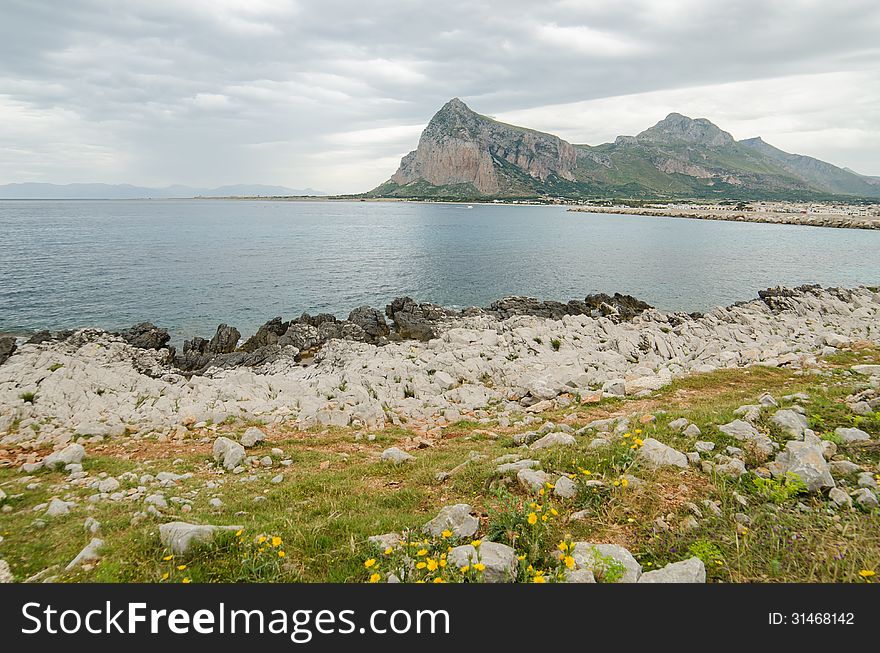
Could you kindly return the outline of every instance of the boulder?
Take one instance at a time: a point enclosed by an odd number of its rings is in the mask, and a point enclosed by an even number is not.
[[[556,432],[552,432],[542,437],[530,445],[530,449],[537,450],[559,446],[571,446],[576,444],[576,439],[572,436],[566,433]]]
[[[220,436],[216,439],[213,445],[213,457],[216,462],[220,463],[228,470],[233,470],[243,461],[246,456],[244,447],[240,444],[228,438]]]
[[[290,325],[290,322],[283,322],[281,317],[277,316],[262,325],[253,336],[252,336],[241,346],[241,350],[247,352],[254,352],[263,347],[269,346],[277,344],[279,340],[286,332]]]
[[[804,431],[808,425],[806,417],[790,409],[777,410],[770,420],[791,437],[798,439],[803,437]]]
[[[688,468],[688,460],[685,454],[652,438],[647,438],[639,449],[635,459],[637,463],[646,467],[654,469],[669,466],[684,468]]]
[[[389,328],[382,313],[376,309],[365,305],[356,308],[349,313],[348,321],[360,327],[366,335],[369,342],[376,342],[389,335]]]
[[[97,561],[100,557],[100,550],[104,543],[103,539],[97,538],[92,538],[88,545],[81,550],[79,554],[65,567],[65,571],[71,571],[82,564]]]
[[[512,547],[491,541],[484,541],[479,545],[479,550],[470,544],[455,547],[448,553],[447,558],[448,563],[458,568],[478,562],[486,566],[482,575],[484,582],[493,583],[513,582],[517,578],[518,562],[516,552]]]
[[[701,435],[701,431],[697,425],[693,424],[690,424],[684,429],[683,434],[688,437],[698,437]]]
[[[560,476],[554,484],[553,494],[558,497],[568,499],[574,498],[577,494],[577,486],[575,482],[567,476]]]
[[[225,354],[235,352],[242,334],[235,328],[224,324],[219,325],[215,334],[207,345],[207,350],[212,353]]]
[[[69,445],[62,450],[51,452],[42,462],[43,467],[47,469],[55,469],[59,467],[63,467],[69,464],[77,464],[81,462],[85,456],[85,450],[82,445],[74,443]]]
[[[877,509],[880,505],[880,504],[876,495],[871,489],[865,488],[860,488],[853,493],[853,496],[856,502],[864,509],[869,510]]]
[[[522,469],[517,472],[517,480],[521,487],[528,491],[535,493],[546,486],[550,481],[549,475],[542,471],[530,469]]]
[[[64,516],[70,513],[70,509],[76,505],[75,503],[61,500],[56,497],[51,499],[46,510],[45,514],[50,517]]]
[[[623,576],[617,581],[623,583],[637,583],[642,573],[642,567],[627,549],[615,544],[598,544],[586,542],[575,542],[571,548],[571,555],[575,561],[575,570],[586,569],[591,571],[598,579],[602,579],[608,568],[607,559],[613,559],[624,567]]]
[[[137,348],[146,349],[159,350],[167,347],[171,337],[167,330],[160,328],[149,322],[144,322],[135,325],[126,330],[122,331],[119,335],[129,344]]]
[[[738,419],[718,427],[720,431],[735,438],[737,440],[750,442],[757,450],[766,455],[772,453],[775,449],[774,443],[765,435],[758,432],[752,424],[743,420]]]
[[[228,526],[200,525],[183,522],[170,522],[159,525],[159,535],[161,543],[168,548],[176,555],[182,555],[187,553],[192,544],[209,542],[219,533],[223,531],[236,531],[242,529],[242,526]]]
[[[706,583],[706,571],[704,563],[698,557],[693,557],[683,561],[669,564],[662,568],[644,573],[639,578],[638,583]]]
[[[368,537],[368,542],[374,547],[384,552],[388,547],[395,548],[401,546],[402,539],[400,534],[395,532],[387,533]]]
[[[829,499],[834,506],[840,508],[852,508],[852,498],[844,491],[836,487],[830,490],[829,495]]]
[[[528,459],[524,459],[518,461],[500,464],[496,469],[497,473],[505,474],[511,472],[517,472],[523,469],[532,469],[540,466],[540,462],[538,460]]]
[[[866,431],[856,428],[837,427],[834,433],[846,443],[869,440],[870,436]]]
[[[777,468],[781,474],[794,474],[798,476],[810,492],[817,492],[822,489],[835,487],[835,482],[831,474],[830,468],[823,454],[823,448],[819,442],[793,440],[786,443],[785,449],[776,456]]]
[[[691,423],[686,418],[682,417],[672,421],[668,425],[668,429],[675,431],[681,432]]]
[[[252,447],[258,443],[264,441],[266,437],[265,433],[260,429],[256,427],[250,427],[245,431],[240,440],[240,443],[245,447]]]
[[[415,457],[397,447],[390,447],[383,451],[380,457],[381,461],[389,462],[395,465],[404,464],[415,460]]]
[[[0,337],[0,366],[9,358],[10,358],[17,348],[16,342],[16,338],[11,336]]]
[[[4,584],[13,583],[15,580],[10,567],[7,561],[3,559],[0,559],[0,584]]]
[[[435,518],[425,524],[422,530],[434,536],[440,536],[445,531],[451,531],[454,537],[464,538],[473,536],[479,528],[479,520],[471,515],[472,507],[467,504],[457,504],[443,507]]]

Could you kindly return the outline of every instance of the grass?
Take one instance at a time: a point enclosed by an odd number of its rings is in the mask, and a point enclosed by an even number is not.
[[[737,443],[715,427],[732,419],[734,409],[768,391],[781,401],[781,396],[805,391],[811,399],[801,402],[813,428],[828,438],[838,426],[856,426],[880,438],[880,418],[872,414],[856,421],[843,400],[864,385],[864,379],[844,372],[851,364],[880,362],[879,349],[865,349],[828,358],[822,376],[764,367],[724,370],[682,378],[648,397],[577,404],[545,413],[541,417],[577,428],[593,420],[611,416],[652,414],[655,420],[642,424],[632,419],[631,435],[603,449],[589,449],[590,435],[578,438],[578,445],[523,453],[512,446],[511,434],[531,428],[482,423],[468,416],[446,428],[432,447],[413,450],[414,433],[403,426],[385,428],[371,441],[350,429],[299,431],[281,425],[267,429],[270,438],[248,452],[259,459],[279,447],[273,468],[238,475],[222,472],[209,458],[214,433],[176,442],[121,437],[90,445],[82,466],[91,479],[133,472],[135,479],[122,481],[122,493],[138,485],[140,475],[168,471],[193,474],[172,488],[149,488],[188,501],[190,512],[171,502],[161,521],[151,517],[132,523],[132,514],[144,509],[142,502],[87,500],[96,490],[68,482],[64,472],[40,470],[27,479],[17,467],[0,467],[0,486],[7,495],[0,518],[0,554],[20,580],[41,572],[63,581],[118,582],[239,582],[294,581],[365,582],[369,577],[363,561],[376,554],[367,543],[368,536],[422,526],[444,505],[467,502],[480,518],[482,538],[522,542],[530,564],[553,571],[551,554],[558,541],[612,542],[629,548],[646,571],[696,555],[706,562],[710,582],[865,582],[858,572],[880,568],[880,515],[859,510],[833,512],[824,496],[804,494],[794,481],[760,482],[751,471],[737,481],[694,469],[650,472],[633,465],[635,438],[653,437],[682,451],[693,451],[696,439],[716,442],[715,453]],[[512,452],[539,459],[545,472],[574,476],[579,490],[574,500],[537,499],[546,511],[552,505],[560,515],[545,524],[539,541],[528,534],[532,497],[496,471],[491,459]],[[158,523],[171,520],[242,526],[241,536],[229,533],[183,557],[169,558],[158,537]],[[87,516],[99,520],[105,545],[99,564],[67,573],[63,567],[94,537],[82,527]],[[70,515],[50,518],[33,509],[55,497],[78,502]],[[377,455],[388,446],[409,448],[417,460],[397,467],[380,462]],[[845,449],[847,457],[867,470],[878,471],[877,449]],[[669,429],[668,423],[684,416],[703,431],[697,439]],[[764,409],[757,425],[783,446],[786,438],[769,420],[772,411]],[[442,482],[436,479],[474,454],[482,456]],[[259,536],[280,537],[282,545],[260,549]],[[240,424],[221,424],[217,432],[233,435],[244,430]],[[685,527],[695,508],[701,513],[695,528]],[[722,514],[716,517],[704,502],[716,502]],[[589,512],[585,520],[569,519],[580,509]],[[623,481],[629,473],[644,481],[643,485]],[[223,500],[219,509],[208,503],[214,497]],[[474,430],[498,432],[498,440]],[[282,483],[269,483],[276,474],[284,474]],[[293,461],[287,468],[277,465],[280,458]],[[606,481],[598,490],[588,480]]]

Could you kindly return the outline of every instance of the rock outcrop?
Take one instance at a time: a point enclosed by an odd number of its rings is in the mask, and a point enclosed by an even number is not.
[[[577,153],[574,146],[555,136],[501,123],[473,112],[459,98],[454,98],[441,108],[433,117],[422,134],[417,149],[404,157],[398,170],[390,180],[399,187],[422,181],[435,186],[469,185],[481,194],[490,195],[522,194],[529,186],[522,178],[511,178],[511,168],[527,179],[545,182],[551,176],[570,181],[574,180]]]
[[[218,423],[230,418],[296,422],[299,427],[334,426],[380,428],[389,422],[453,420],[487,407],[504,415],[562,405],[576,395],[633,395],[648,394],[686,373],[757,364],[805,368],[827,349],[825,335],[831,333],[857,340],[880,342],[880,294],[868,289],[822,289],[809,287],[761,293],[765,298],[693,315],[645,309],[629,320],[582,314],[552,318],[518,314],[501,320],[484,310],[449,311],[410,300],[392,301],[387,345],[344,337],[348,330],[365,333],[361,326],[334,318],[298,318],[277,341],[250,352],[211,353],[209,341],[196,339],[169,365],[166,350],[135,348],[119,336],[90,328],[62,339],[22,345],[0,368],[0,446],[34,445],[47,448],[69,444],[71,437],[111,437],[124,431],[149,433],[204,421]],[[774,443],[745,417],[718,428],[768,456],[775,454]],[[292,330],[320,342],[331,326],[333,335],[305,366],[297,360],[301,350],[281,345]],[[179,366],[180,356],[195,357],[202,376],[195,376]],[[408,335],[420,334],[429,340],[401,340],[399,323]],[[529,444],[548,433],[537,433],[517,444]]]

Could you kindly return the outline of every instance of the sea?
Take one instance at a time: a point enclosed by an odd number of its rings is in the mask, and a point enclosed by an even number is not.
[[[345,315],[362,304],[381,308],[400,295],[451,307],[484,306],[504,296],[521,295],[565,301],[598,292],[631,294],[663,310],[695,312],[755,298],[759,290],[778,285],[821,284],[827,286],[880,285],[880,231],[570,212],[562,206],[427,203],[380,201],[189,200],[0,200],[0,331],[16,334],[91,326],[114,330],[147,320],[168,329],[176,341],[196,335],[210,337],[220,322],[236,326],[245,337],[274,315],[289,319],[306,312]]]

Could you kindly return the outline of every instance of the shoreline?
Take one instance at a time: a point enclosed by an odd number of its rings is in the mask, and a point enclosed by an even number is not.
[[[492,314],[482,311],[450,314],[435,306],[401,298],[392,308],[393,325],[387,326],[376,309],[355,309],[352,321],[270,321],[240,348],[236,331],[223,324],[213,338],[189,341],[181,354],[167,348],[167,332],[145,323],[118,335],[91,328],[19,346],[0,367],[1,446],[45,447],[71,438],[75,434],[172,432],[179,424],[254,419],[294,423],[303,428],[318,426],[377,428],[406,422],[428,431],[468,415],[511,414],[551,404],[564,392],[603,397],[638,395],[655,391],[690,373],[757,364],[804,368],[820,354],[859,339],[880,344],[880,292],[864,287],[849,289],[805,287],[762,290],[758,298],[699,314],[667,313],[644,307],[623,319],[611,308],[570,313],[568,304],[541,305],[547,316],[534,316],[520,310],[521,297]],[[25,428],[31,423],[40,425],[38,432]]]
[[[645,208],[637,207],[619,207],[586,206],[568,208],[568,212],[660,217],[689,218],[689,219],[788,225],[809,226],[827,228],[840,228],[876,230],[880,229],[880,218],[861,218],[832,214],[805,214],[797,213],[726,211],[702,212],[698,210]]]

